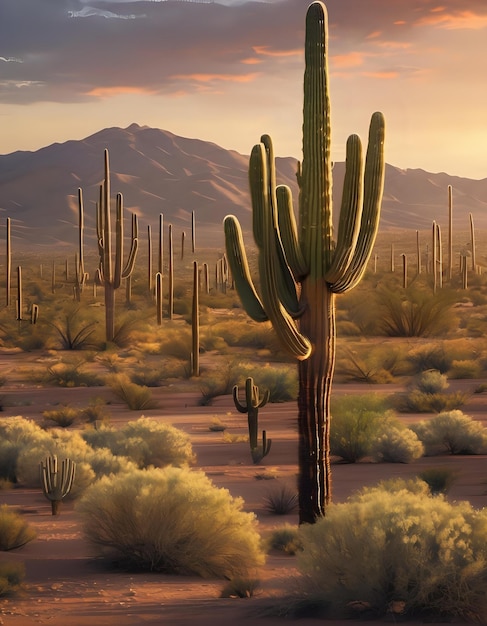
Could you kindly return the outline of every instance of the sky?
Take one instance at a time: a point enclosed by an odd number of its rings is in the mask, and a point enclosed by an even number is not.
[[[36,150],[55,142],[82,139],[106,127],[126,127],[133,123],[160,128],[185,137],[203,139],[247,155],[263,133],[272,135],[276,155],[301,158],[302,101],[304,60],[304,23],[308,0],[131,0],[0,0],[0,155],[20,150]],[[344,159],[346,137],[357,132],[366,143],[370,115],[378,109],[386,118],[386,162],[401,168],[416,168],[479,179],[487,177],[487,2],[483,0],[327,0],[329,23],[329,55],[333,160]]]

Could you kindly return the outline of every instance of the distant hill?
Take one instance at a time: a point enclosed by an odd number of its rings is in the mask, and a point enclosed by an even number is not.
[[[209,142],[177,136],[167,131],[133,124],[125,129],[108,127],[82,140],[50,145],[34,152],[20,151],[0,156],[0,219],[10,217],[12,222],[12,234],[16,245],[77,247],[77,191],[80,186],[84,192],[87,234],[94,236],[94,215],[99,185],[103,175],[103,150],[109,148],[112,176],[112,193],[122,192],[126,210],[137,212],[141,229],[151,226],[157,228],[159,214],[163,213],[165,224],[172,223],[175,230],[190,231],[192,210],[196,216],[198,244],[203,247],[223,247],[222,220],[227,213],[238,215],[245,230],[250,229],[251,217],[247,177],[248,157]],[[447,185],[452,184],[454,192],[454,226],[466,231],[469,226],[469,213],[473,213],[476,228],[487,229],[487,179],[475,180],[428,172],[418,169],[403,170],[387,164],[381,229],[428,229],[434,219],[444,224],[447,219]],[[296,158],[277,158],[278,182],[290,185],[297,199]],[[334,192],[340,191],[343,175],[343,162],[334,165]]]

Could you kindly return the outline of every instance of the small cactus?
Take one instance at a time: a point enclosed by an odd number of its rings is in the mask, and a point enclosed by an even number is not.
[[[61,463],[61,470],[58,469],[58,460],[56,455],[48,457],[39,464],[41,484],[45,497],[51,501],[52,515],[58,515],[61,502],[70,491],[72,487],[75,475],[76,465],[72,460],[66,458]]]
[[[258,445],[258,411],[268,402],[270,393],[267,389],[259,400],[259,388],[254,383],[252,377],[246,378],[245,395],[246,399],[245,404],[240,402],[238,395],[238,385],[233,386],[233,398],[235,406],[239,412],[248,414],[248,419],[249,439],[253,463],[257,465],[270,451],[272,440],[267,438],[266,431],[262,430],[262,445]]]

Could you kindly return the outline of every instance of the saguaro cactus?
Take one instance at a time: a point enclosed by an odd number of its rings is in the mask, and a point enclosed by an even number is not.
[[[298,360],[299,376],[298,413],[299,450],[299,499],[300,523],[312,523],[323,514],[331,498],[330,433],[330,399],[336,348],[335,297],[355,286],[361,279],[372,251],[378,227],[384,180],[384,117],[378,112],[373,114],[370,125],[368,147],[364,167],[360,138],[354,134],[347,140],[345,180],[336,242],[333,236],[332,203],[332,163],[330,155],[330,113],[327,62],[327,11],[323,2],[314,2],[307,8],[306,27],[303,122],[303,161],[298,170],[299,196],[299,231],[295,223],[290,190],[283,185],[276,188],[273,152],[271,139],[265,134],[251,152],[249,174],[253,211],[253,235],[259,251],[260,297],[252,283],[239,223],[235,217],[227,216],[224,221],[228,259],[241,300],[249,315],[257,321],[270,320],[283,346]]]
[[[125,265],[123,266],[124,231],[123,224],[123,199],[121,193],[117,194],[116,207],[115,252],[115,258],[112,260],[112,241],[113,235],[111,225],[109,153],[105,149],[105,173],[104,180],[100,188],[100,199],[97,205],[97,226],[98,248],[100,260],[96,278],[98,284],[103,284],[105,296],[106,341],[113,341],[115,334],[115,292],[121,285],[121,280],[129,277],[134,268],[138,245],[136,219],[132,227],[132,234],[130,251]]]
[[[51,501],[51,505],[52,515],[58,515],[61,502],[70,491],[72,487],[75,475],[76,465],[71,459],[64,459],[61,463],[61,467],[59,471],[57,455],[54,455],[47,458],[39,464],[41,483],[43,492],[47,499]]]
[[[268,439],[265,430],[262,431],[262,445],[258,445],[258,410],[268,403],[270,393],[267,389],[260,398],[259,387],[255,385],[252,377],[246,378],[245,393],[245,403],[240,402],[238,386],[233,386],[233,398],[235,406],[239,412],[248,414],[248,418],[249,440],[252,458],[254,464],[259,463],[270,451],[272,440]]]

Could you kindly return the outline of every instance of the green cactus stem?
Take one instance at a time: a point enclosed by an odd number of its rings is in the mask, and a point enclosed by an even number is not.
[[[473,272],[477,274],[478,267],[477,269],[476,254],[476,249],[475,230],[473,217],[472,213],[469,213],[470,235],[471,259],[471,267]]]
[[[6,306],[9,307],[11,303],[11,219],[7,216],[6,223]]]
[[[148,292],[149,296],[153,297],[153,274],[152,251],[152,233],[151,226],[147,224],[147,253],[148,257],[147,274],[147,278]]]
[[[252,377],[247,377],[245,385],[245,402],[239,401],[239,394],[238,385],[233,386],[233,400],[236,407],[239,412],[248,414],[248,420],[249,440],[252,458],[254,464],[259,463],[264,457],[268,455],[271,447],[272,440],[267,438],[266,430],[262,430],[262,445],[258,444],[258,413],[259,409],[266,405],[271,394],[267,389],[260,397],[259,388],[255,385]]]
[[[116,218],[115,233],[112,232],[111,222],[109,152],[105,150],[104,155],[105,171],[104,180],[100,187],[100,197],[97,207],[97,229],[99,260],[99,265],[96,276],[96,282],[104,287],[105,301],[106,342],[113,341],[115,334],[115,291],[120,288],[122,279],[126,279],[133,271],[137,254],[138,244],[136,220],[132,230],[132,235],[130,249],[126,263],[123,266],[124,236],[123,199],[120,193],[116,196]],[[113,237],[115,241],[115,255],[112,259],[112,251]]]
[[[68,494],[72,487],[75,476],[76,465],[71,459],[65,459],[61,462],[61,466],[59,469],[57,456],[53,455],[48,457],[39,464],[41,484],[45,497],[51,501],[51,505],[52,515],[58,515],[61,502]]]
[[[336,325],[335,298],[359,283],[366,269],[377,234],[384,181],[384,118],[380,112],[373,113],[370,124],[368,146],[364,163],[360,138],[356,134],[349,137],[346,148],[346,170],[337,232],[334,238],[332,208],[332,162],[330,154],[330,111],[327,62],[328,31],[326,6],[321,2],[313,2],[308,9],[306,19],[303,122],[303,160],[298,169],[299,199],[298,224],[295,223],[290,190],[283,185],[277,187],[272,142],[266,134],[250,153],[249,176],[253,214],[253,235],[259,254],[258,263],[260,288],[259,293],[252,282],[239,223],[233,215],[224,219],[227,255],[237,291],[248,314],[257,321],[270,321],[283,347],[298,360],[299,384],[298,403],[299,523],[312,523],[325,514],[325,508],[331,499],[330,426],[330,399],[336,352]]]
[[[168,316],[171,321],[174,315],[174,259],[173,236],[172,226],[173,225],[169,224],[168,229]]]
[[[163,319],[163,304],[162,281],[162,274],[159,272],[157,272],[155,278],[155,282],[156,288],[155,286],[156,316],[158,326],[162,325]]]
[[[22,271],[22,267],[18,265],[17,270],[17,289],[16,312],[16,318],[20,323],[23,319],[23,311],[24,307],[23,298],[23,292]]]
[[[200,338],[199,315],[199,275],[198,262],[193,260],[193,286],[192,309],[192,341],[191,364],[192,376],[197,377],[200,375],[200,358],[199,354],[200,348]]]

